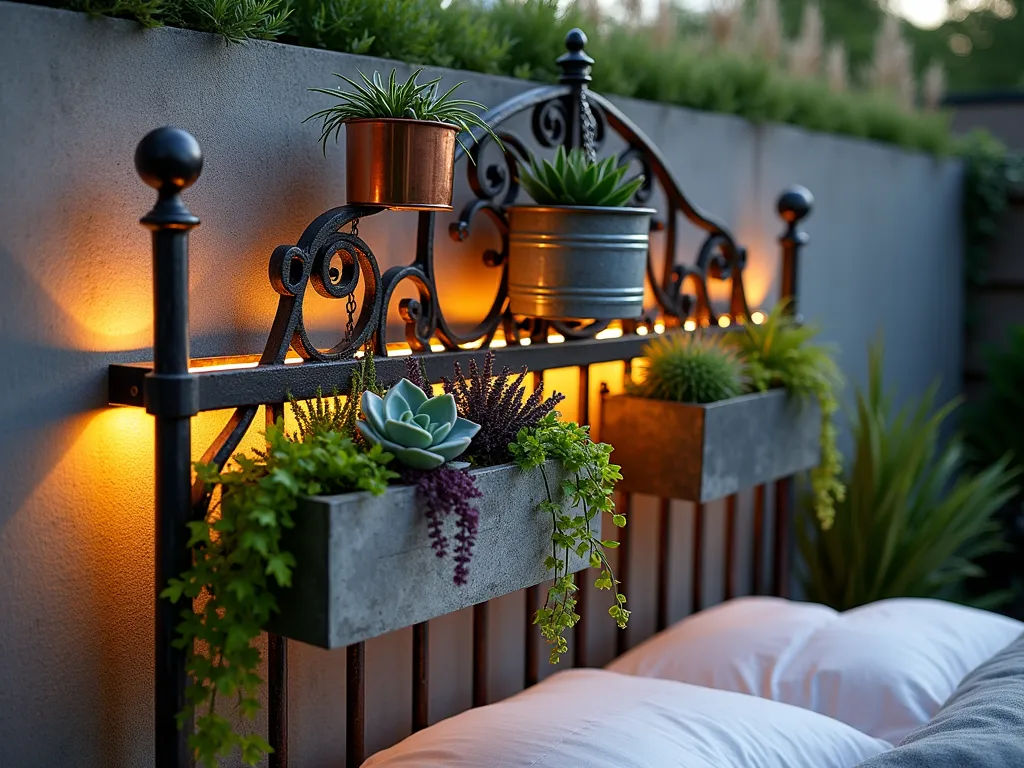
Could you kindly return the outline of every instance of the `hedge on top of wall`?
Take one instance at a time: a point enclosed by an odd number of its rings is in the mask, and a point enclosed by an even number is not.
[[[47,3],[88,13],[132,18],[147,26],[171,25],[220,34],[229,42],[264,39],[423,64],[551,82],[557,76],[553,53],[561,49],[566,32],[575,25],[593,31],[597,22],[571,6],[560,9],[557,0],[495,0],[487,5],[477,0],[317,0],[53,0]],[[789,123],[817,131],[861,137],[937,154],[950,149],[948,123],[945,115],[906,110],[884,95],[852,91],[835,93],[821,80],[798,78],[759,58],[731,53],[673,33],[659,42],[648,29],[601,24],[587,48],[597,61],[593,86],[598,91],[740,116],[755,122]]]

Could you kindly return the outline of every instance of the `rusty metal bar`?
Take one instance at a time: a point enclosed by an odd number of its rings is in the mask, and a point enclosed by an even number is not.
[[[535,613],[538,607],[540,591],[538,585],[524,589],[525,607],[525,639],[524,688],[528,688],[537,683],[539,678],[538,633],[533,622]]]
[[[670,609],[670,591],[669,564],[671,541],[670,518],[671,500],[667,498],[661,498],[659,504],[659,513],[657,526],[658,546],[657,574],[658,584],[658,599],[656,623],[656,631],[661,631],[668,625]]]
[[[705,507],[703,503],[695,503],[694,507],[692,565],[693,563],[691,601],[690,612],[695,613],[701,609],[703,601],[703,550],[704,528],[704,517]]]
[[[766,489],[764,485],[757,485],[754,490],[753,548],[752,566],[753,570],[752,591],[753,595],[760,595],[764,593],[763,578],[764,565],[765,503]]]
[[[726,498],[725,527],[725,556],[724,560],[725,574],[725,599],[729,600],[737,595],[737,580],[735,552],[736,548],[736,530],[737,498],[735,494]]]
[[[365,684],[364,665],[365,649],[363,642],[346,647],[347,675],[346,673],[346,768],[359,768],[364,759],[365,751]]]
[[[588,648],[587,620],[590,585],[589,571],[583,571],[579,578],[576,611],[581,617],[574,629],[574,655],[573,662],[575,667],[586,667],[589,655]],[[579,424],[584,425],[589,424],[590,386],[589,366],[581,364],[578,368],[578,408],[577,415]]]
[[[473,652],[472,693],[472,705],[476,707],[486,705],[488,701],[488,642],[489,638],[488,623],[489,611],[487,601],[476,605],[473,609]]]
[[[631,555],[630,550],[631,532],[634,522],[632,517],[633,509],[633,495],[628,493],[620,493],[620,503],[625,511],[627,526],[618,529],[618,540],[620,544],[617,550],[618,554],[617,568],[615,576],[621,583],[621,592],[628,593],[629,574]],[[628,629],[616,631],[616,654],[620,655],[628,651]]]
[[[792,478],[785,478],[776,482],[775,487],[775,493],[773,563],[773,595],[785,598],[789,596],[789,523],[791,510],[793,482]]]
[[[429,622],[421,622],[413,625],[413,654],[412,727],[414,732],[421,730],[429,725]]]

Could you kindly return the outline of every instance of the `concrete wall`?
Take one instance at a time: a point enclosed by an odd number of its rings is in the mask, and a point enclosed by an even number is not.
[[[371,60],[269,43],[227,46],[219,38],[171,29],[144,31],[130,23],[0,1],[0,393],[0,743],[4,768],[143,766],[152,764],[152,440],[150,419],[136,410],[105,408],[106,366],[113,361],[149,360],[151,332],[149,236],[136,222],[154,198],[136,177],[131,157],[138,139],[153,127],[172,123],[194,132],[205,150],[206,170],[186,199],[204,223],[194,235],[191,279],[193,350],[196,356],[258,351],[273,317],[276,296],[267,284],[266,263],[274,246],[293,241],[316,214],[345,200],[343,151],[319,152],[315,128],[300,121],[324,102],[304,88],[332,82],[329,74],[383,66]],[[867,342],[885,329],[889,381],[910,396],[941,375],[948,396],[960,387],[962,324],[958,165],[886,147],[636,101],[617,101],[659,145],[694,202],[728,222],[750,250],[749,293],[757,306],[774,302],[778,268],[774,198],[785,185],[803,183],[814,191],[817,209],[805,226],[812,237],[800,273],[802,309],[840,349],[844,368],[853,382],[864,380]],[[343,657],[292,644],[292,765],[317,768],[340,763],[343,752]],[[437,719],[468,704],[470,616],[464,611],[433,624],[432,716]],[[408,687],[410,634],[402,631],[368,644],[368,716],[408,711]],[[494,277],[478,264],[485,233],[469,247],[447,246],[441,298],[468,324],[489,303]],[[523,595],[505,597],[494,613],[494,696],[513,692],[521,679]],[[385,266],[411,259],[413,215],[396,213],[370,218],[360,229]],[[653,627],[653,558],[636,555],[629,583],[636,641]],[[687,609],[688,512],[683,504],[673,522],[675,616]],[[466,95],[494,105],[529,86],[513,80],[463,74]],[[639,552],[654,545],[651,503],[640,503],[633,538]],[[311,314],[324,342],[341,327],[337,309],[324,302]],[[197,457],[222,424],[223,413],[196,419],[194,448]],[[612,655],[612,636],[595,605],[594,658],[604,661]],[[720,598],[720,560],[706,557],[708,601]],[[402,735],[408,725],[399,722],[369,734],[371,749]],[[711,514],[708,540],[721,536],[720,517]]]

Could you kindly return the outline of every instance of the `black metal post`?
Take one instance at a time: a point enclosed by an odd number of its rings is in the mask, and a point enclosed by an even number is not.
[[[779,239],[782,251],[781,299],[789,301],[786,311],[800,321],[802,318],[798,310],[798,273],[800,252],[809,240],[809,236],[798,228],[799,222],[809,215],[813,206],[813,197],[809,190],[801,186],[793,186],[783,192],[777,201],[777,210],[787,226]],[[794,481],[792,476],[775,481],[775,526],[773,594],[780,597],[788,597],[790,576],[789,565],[791,544],[789,535],[794,495]]]
[[[584,48],[589,39],[580,28],[573,28],[567,35],[565,41],[567,52],[559,57],[555,63],[563,70],[559,78],[559,83],[571,85],[572,89],[570,96],[571,103],[567,112],[569,123],[566,127],[566,134],[563,138],[567,150],[576,147],[582,147],[589,152],[593,151],[593,136],[587,137],[585,133],[588,129],[593,131],[592,118],[584,114],[586,100],[583,94],[592,78],[590,74],[594,59],[584,52]]]
[[[187,741],[192,728],[177,728],[176,715],[184,707],[187,684],[186,651],[172,647],[180,608],[159,597],[169,578],[176,576],[191,565],[186,526],[191,511],[191,417],[198,412],[197,381],[189,374],[188,259],[188,232],[200,223],[182,202],[179,193],[198,179],[203,165],[199,144],[190,134],[175,128],[165,127],[150,132],[138,145],[135,155],[135,167],[144,182],[158,190],[157,204],[140,221],[152,231],[154,298],[154,332],[153,369],[144,382],[144,399],[147,411],[155,416],[155,499],[156,533],[155,580],[156,595],[155,631],[155,765],[159,768],[186,768],[193,763]]]
[[[777,200],[777,208],[780,216],[786,224],[786,228],[779,240],[782,250],[782,265],[781,298],[790,300],[789,310],[792,314],[797,315],[798,277],[799,257],[802,247],[808,243],[809,236],[798,228],[798,223],[809,215],[813,206],[813,197],[809,190],[801,186],[794,186],[784,191]]]

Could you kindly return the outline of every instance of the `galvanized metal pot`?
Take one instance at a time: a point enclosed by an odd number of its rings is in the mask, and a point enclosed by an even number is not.
[[[425,210],[452,210],[454,155],[459,128],[455,125],[433,121],[381,118],[346,121],[347,202],[351,204],[378,205],[398,209]]]
[[[622,319],[639,317],[643,311],[644,285],[652,209],[573,206],[513,206],[508,209],[509,223],[509,257],[508,270],[510,307],[514,314],[553,319]]]

